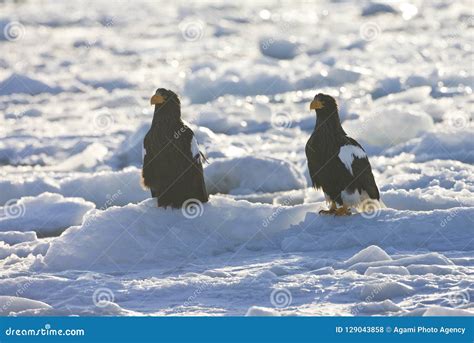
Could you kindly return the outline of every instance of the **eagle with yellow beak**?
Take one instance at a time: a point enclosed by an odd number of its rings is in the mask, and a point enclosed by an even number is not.
[[[336,102],[334,98],[328,95],[319,93],[314,98],[310,105],[310,110],[316,110],[316,124],[313,132],[305,148],[309,171],[313,187],[323,190],[326,200],[330,205],[329,210],[321,210],[319,214],[333,214],[337,216],[351,215],[351,206],[363,211],[367,208],[381,207],[380,196],[366,152],[358,142],[347,135],[341,125]]]
[[[152,197],[157,198],[158,207],[165,207],[180,208],[188,200],[199,201],[203,203],[209,201],[203,174],[203,156],[199,149],[194,133],[181,119],[181,105],[178,97],[174,92],[160,87],[151,98],[151,105],[155,106],[152,124],[144,139],[144,153],[142,173],[143,184],[151,190]]]

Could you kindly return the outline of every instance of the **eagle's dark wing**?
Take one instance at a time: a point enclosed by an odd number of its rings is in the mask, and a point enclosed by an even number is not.
[[[191,152],[187,159],[189,164],[186,173],[186,179],[189,184],[189,192],[190,198],[196,199],[202,202],[208,202],[208,196],[205,184],[203,170],[203,162],[204,158],[201,153],[193,131],[188,127],[186,125],[183,134],[183,139],[179,142],[184,145],[182,151]]]
[[[315,149],[313,136],[311,136],[306,145],[305,150],[307,161],[309,174],[312,182],[313,187],[316,188],[320,187],[320,182],[318,182],[317,177],[318,179],[317,172],[318,172],[317,165],[317,156],[316,149]]]
[[[144,151],[142,173],[142,179],[143,183],[146,187],[152,189],[157,187],[158,179],[155,172],[157,166],[156,165],[158,161],[155,154],[155,149],[157,148],[153,142],[152,133],[151,128],[145,137],[144,142]]]
[[[352,170],[354,178],[353,183],[354,188],[366,191],[370,198],[380,200],[380,194],[373,175],[371,166],[369,161],[367,157],[360,158],[354,155],[354,159],[352,163]],[[359,147],[363,150],[362,146],[355,140],[349,137],[347,137],[351,144]]]
[[[144,158],[144,164],[142,172],[145,185],[151,189],[153,196],[158,198],[158,205],[165,207],[169,206],[178,208],[182,206],[185,201],[190,199],[194,199],[204,202],[208,202],[208,195],[205,186],[201,156],[197,146],[193,131],[188,127],[184,125],[177,129],[170,135],[169,130],[162,132],[159,127],[152,127],[144,139],[144,145],[146,152]]]

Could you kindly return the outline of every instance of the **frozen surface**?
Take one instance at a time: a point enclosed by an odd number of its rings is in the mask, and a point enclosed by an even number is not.
[[[8,232],[11,231],[35,231],[41,236],[58,234],[70,226],[80,224],[86,212],[94,208],[94,204],[81,198],[65,198],[59,194],[47,193],[43,193],[36,197],[24,197],[14,202],[8,202],[2,207],[0,207],[0,231]]]
[[[474,315],[474,158],[472,46],[474,42],[471,1],[360,2],[285,2],[271,1],[234,3],[178,2],[170,6],[159,6],[153,2],[91,2],[87,11],[78,2],[7,2],[0,5],[0,259],[0,315]],[[343,128],[361,143],[369,158],[386,208],[341,219],[317,215],[326,206],[322,192],[311,190],[304,148],[315,122],[315,113],[308,110],[310,100],[320,91],[337,97]],[[142,141],[153,116],[148,97],[159,87],[171,88],[181,96],[183,118],[189,122],[209,163],[205,165],[205,177],[211,197],[208,204],[196,204],[182,211],[158,209],[140,184]]]

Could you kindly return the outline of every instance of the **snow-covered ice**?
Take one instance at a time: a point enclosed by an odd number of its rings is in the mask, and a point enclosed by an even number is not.
[[[0,24],[0,295],[0,315],[232,315],[265,316],[294,315],[474,315],[474,159],[472,39],[472,5],[469,1],[353,2],[283,2],[269,0],[233,3],[177,2],[171,6],[159,6],[153,2],[92,2],[86,12],[79,2],[1,2]],[[326,206],[322,192],[311,189],[304,149],[316,119],[308,104],[319,91],[337,97],[343,128],[361,143],[371,163],[386,208],[342,218],[317,215]],[[143,138],[150,126],[153,110],[148,100],[158,87],[171,88],[181,95],[183,113],[208,160],[204,172],[211,201],[181,210],[159,209],[140,184]],[[343,161],[363,152],[341,151]]]

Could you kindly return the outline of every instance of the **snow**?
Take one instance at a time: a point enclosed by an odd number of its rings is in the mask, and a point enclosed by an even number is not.
[[[410,275],[410,272],[406,267],[402,266],[382,266],[378,267],[368,267],[364,274],[365,275],[369,276],[375,274],[385,274],[406,275]]]
[[[361,298],[370,301],[380,301],[388,299],[393,299],[399,297],[405,297],[410,294],[414,293],[414,289],[411,287],[399,282],[378,282],[374,283],[371,283],[363,286],[360,293]]]
[[[461,309],[448,308],[444,307],[435,306],[426,310],[423,314],[423,316],[473,316],[474,312]]]
[[[41,81],[37,80],[25,75],[19,74],[12,74],[7,78],[0,82],[0,95],[10,95],[18,93],[25,93],[31,95],[35,95],[41,93],[50,93],[54,94],[62,91],[60,87],[52,87]]]
[[[279,316],[280,314],[275,310],[271,308],[268,308],[256,306],[251,306],[253,307],[250,307],[245,315],[248,316]]]
[[[453,130],[449,126],[447,130],[436,130],[427,133],[418,138],[414,138],[403,144],[403,143],[388,150],[388,154],[399,154],[405,152],[415,155],[418,162],[427,161],[435,159],[442,159],[459,161],[471,164],[474,163],[474,158],[471,152],[474,147],[474,143],[472,139],[472,128],[462,128]],[[437,147],[437,149],[432,148]]]
[[[353,313],[364,315],[383,314],[387,315],[391,312],[397,313],[403,310],[392,301],[388,299],[379,302],[373,302],[361,303],[354,307],[352,310]]]
[[[375,112],[367,116],[354,120],[347,120],[343,125],[349,135],[357,140],[361,140],[376,146],[386,147],[395,145],[420,136],[421,134],[434,128],[433,119],[427,113],[402,108],[381,106],[376,108]],[[397,130],[390,130],[391,125],[397,127]]]
[[[469,1],[396,3],[366,1],[359,6],[345,1],[313,3],[269,1],[264,3],[240,2],[228,7],[202,2],[178,2],[159,8],[143,1],[123,2],[114,7],[104,2],[91,2],[86,12],[80,3],[45,2],[3,3],[0,24],[0,295],[11,305],[4,315],[433,315],[473,315],[474,156],[472,98],[472,6]],[[188,212],[158,209],[140,184],[143,138],[150,126],[153,110],[148,100],[158,87],[170,88],[180,95],[183,119],[188,122],[209,162],[203,166],[211,201]],[[364,147],[386,207],[342,218],[318,215],[318,211],[326,207],[324,193],[311,187],[304,148],[315,123],[315,114],[307,107],[319,91],[336,97],[343,128]]]
[[[273,158],[252,157],[247,157],[219,159],[215,159],[205,170],[205,178],[208,189],[211,193],[220,193],[243,194],[263,192],[275,192],[302,188],[306,186],[306,180],[300,171],[293,165],[286,161]]]
[[[142,268],[146,264],[156,265],[161,264],[178,263],[188,258],[191,250],[193,256],[205,256],[221,254],[235,249],[251,237],[255,239],[256,246],[262,244],[263,235],[270,235],[283,230],[289,225],[294,224],[303,215],[302,211],[293,211],[289,208],[281,212],[292,211],[292,218],[264,221],[275,213],[276,208],[266,205],[257,206],[244,201],[236,201],[220,197],[213,197],[209,203],[197,208],[196,217],[189,219],[190,215],[186,215],[186,210],[177,210],[169,211],[156,208],[156,200],[150,199],[136,205],[127,205],[123,207],[112,207],[103,212],[92,212],[85,217],[82,227],[75,227],[70,229],[52,243],[44,259],[47,268],[58,269],[79,269],[86,266],[89,270],[102,269]],[[247,212],[247,216],[240,216],[241,211]],[[85,244],[89,244],[87,251],[83,248]],[[227,225],[218,225],[226,221]],[[129,223],[135,223],[132,229]],[[200,249],[192,249],[193,245]],[[114,244],[109,246],[112,239]]]
[[[398,12],[393,8],[393,7],[388,4],[383,3],[371,2],[363,8],[362,12],[362,16],[371,16],[383,13],[389,13],[393,14]]]
[[[335,272],[334,268],[330,267],[325,267],[314,270],[310,273],[317,275],[335,274]]]
[[[112,205],[125,205],[131,202],[138,202],[144,200],[148,197],[148,192],[141,188],[140,183],[140,177],[141,171],[135,167],[131,167],[118,171],[104,171],[93,173],[70,173],[65,177],[61,174],[50,174],[47,176],[42,175],[24,180],[13,179],[0,181],[0,185],[4,191],[0,196],[0,204],[4,204],[11,199],[15,199],[27,196],[35,196],[44,192],[48,192],[60,194],[66,197],[79,197],[94,203],[97,208],[103,208]]]
[[[298,53],[298,49],[299,47],[297,43],[288,40],[282,39],[276,39],[272,37],[262,37],[259,42],[260,46],[260,50],[263,55],[278,59],[293,59]]]
[[[62,231],[71,226],[80,224],[85,213],[94,208],[94,204],[86,201],[81,198],[65,198],[59,194],[47,193],[43,193],[35,197],[24,197],[15,202],[10,202],[0,208],[0,231],[35,231],[38,235],[45,236],[55,234]]]
[[[12,245],[13,245],[24,242],[36,241],[37,237],[36,232],[32,231],[20,232],[22,231],[8,231],[6,232],[0,232],[0,240],[7,244]]]
[[[47,304],[43,302],[33,300],[20,297],[10,296],[0,296],[0,315],[4,316],[13,313],[19,314],[17,313],[29,311],[30,315],[40,313],[41,310],[49,309],[52,307]],[[36,313],[33,311],[31,310],[36,310]]]
[[[389,261],[391,260],[390,256],[383,250],[379,246],[372,245],[364,249],[359,252],[346,261],[345,260],[345,265],[350,266],[359,263],[366,262]]]

